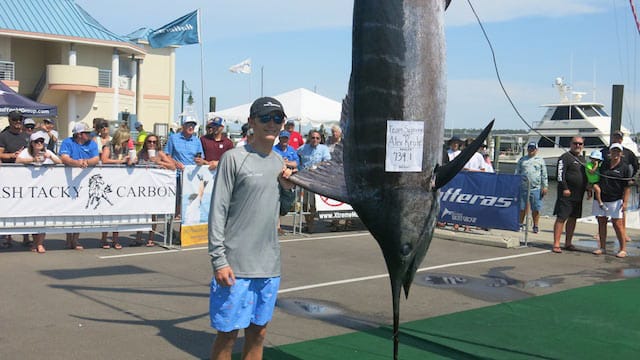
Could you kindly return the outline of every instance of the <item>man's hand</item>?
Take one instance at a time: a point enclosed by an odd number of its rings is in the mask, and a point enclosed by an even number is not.
[[[232,286],[235,282],[235,276],[233,270],[228,266],[223,268],[222,268],[215,271],[215,278],[217,283],[222,286]]]
[[[563,196],[566,197],[570,197],[571,195],[571,191],[568,189],[564,190],[563,191]]]
[[[209,170],[215,170],[217,168],[219,161],[213,160],[209,162]]]
[[[206,164],[206,161],[201,157],[195,157],[194,160],[196,164],[196,165],[200,166]]]

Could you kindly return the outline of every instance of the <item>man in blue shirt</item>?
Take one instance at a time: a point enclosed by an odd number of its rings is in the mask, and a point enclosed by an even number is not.
[[[190,118],[186,118],[181,131],[170,136],[165,147],[164,152],[170,156],[175,163],[177,171],[176,174],[177,178],[176,195],[176,209],[175,213],[177,217],[181,216],[182,187],[181,182],[181,174],[184,169],[185,165],[206,165],[203,154],[204,152],[201,141],[195,134],[195,127],[197,123]]]
[[[280,132],[279,136],[279,140],[278,144],[274,145],[273,150],[281,156],[284,160],[286,166],[292,169],[298,168],[300,161],[299,157],[296,151],[293,147],[288,144],[289,143],[290,133],[285,130]]]
[[[307,169],[316,167],[319,163],[332,160],[329,149],[326,145],[320,143],[321,141],[321,133],[317,130],[310,130],[307,141],[302,147],[298,149],[298,154],[300,158],[301,168]],[[305,217],[305,221],[307,228],[307,232],[312,233],[313,231],[314,221],[316,213],[315,198],[315,194],[306,190],[303,200],[303,210],[309,213]]]
[[[171,135],[165,147],[164,152],[170,156],[175,162],[177,169],[182,170],[184,169],[184,165],[204,165],[203,150],[202,145],[198,137],[194,134],[195,130],[196,122],[190,119],[189,119],[183,124],[183,128],[182,132]]]
[[[317,166],[319,163],[331,160],[331,157],[329,149],[326,145],[320,143],[321,139],[321,133],[317,130],[311,130],[308,135],[308,141],[297,151],[301,161],[301,167],[305,169]]]
[[[279,143],[273,146],[274,152],[278,153],[283,159],[286,166],[290,169],[296,171],[300,163],[298,155],[295,149],[289,145],[289,140],[291,136],[290,132],[284,130],[279,133]],[[280,217],[285,216],[291,208],[295,200],[295,193],[294,189],[285,189],[280,186]],[[278,223],[278,235],[285,235],[285,231],[280,226],[280,220]]]
[[[79,167],[84,168],[97,165],[99,161],[99,154],[96,142],[91,141],[91,128],[85,123],[79,122],[74,127],[72,131],[73,135],[62,142],[59,152],[59,156],[65,166]]]
[[[59,151],[59,156],[64,165],[74,167],[85,168],[97,165],[99,161],[99,155],[97,143],[91,140],[91,128],[83,122],[79,122],[74,127],[72,131],[73,136],[64,140],[61,145]],[[70,249],[83,250],[83,247],[78,243],[79,233],[68,233],[66,236],[66,247]]]

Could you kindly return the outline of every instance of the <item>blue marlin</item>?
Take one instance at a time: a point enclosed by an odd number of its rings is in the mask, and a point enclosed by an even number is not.
[[[355,0],[353,19],[352,70],[348,93],[343,103],[344,146],[332,156],[333,160],[313,170],[301,171],[290,178],[293,182],[313,192],[350,204],[379,244],[389,273],[393,299],[394,360],[398,351],[399,307],[401,288],[407,297],[416,272],[427,252],[435,228],[439,207],[437,189],[444,185],[457,174],[485,140],[491,129],[493,122],[453,161],[441,167],[437,165],[442,159],[446,98],[444,12],[450,1],[444,0]],[[412,172],[386,171],[387,120],[418,121],[424,123],[422,140],[414,151],[422,152],[421,170]]]

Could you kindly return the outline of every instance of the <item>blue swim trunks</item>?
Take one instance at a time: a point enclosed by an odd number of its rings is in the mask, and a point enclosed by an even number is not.
[[[272,318],[280,283],[280,276],[270,278],[236,278],[235,284],[229,287],[219,286],[213,277],[211,282],[210,293],[210,316],[211,326],[220,332],[230,332],[235,330],[247,328],[250,323],[261,326],[266,325]]]
[[[531,189],[529,193],[529,201],[527,201],[527,189],[520,189],[519,202],[520,200],[520,210],[524,210],[529,202],[531,207],[532,211],[542,211],[542,206],[541,189],[539,188],[537,189]]]

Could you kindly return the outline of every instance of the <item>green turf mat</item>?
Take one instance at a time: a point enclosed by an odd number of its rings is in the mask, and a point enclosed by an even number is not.
[[[399,358],[410,359],[640,359],[640,278],[595,285],[443,316],[401,324]],[[353,360],[388,359],[392,357],[391,329],[387,326],[373,330],[314,340],[265,349],[264,359],[277,360],[311,359],[334,360]]]

